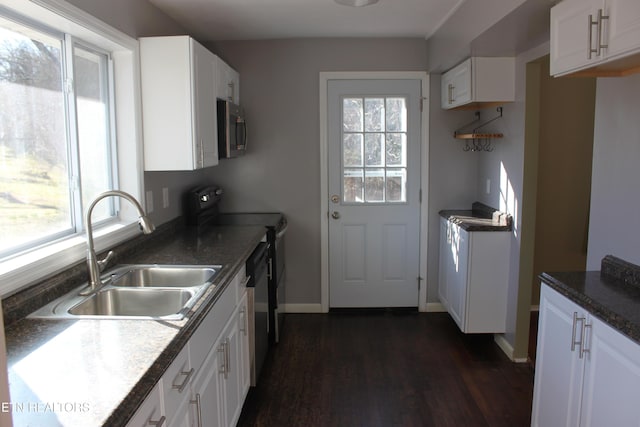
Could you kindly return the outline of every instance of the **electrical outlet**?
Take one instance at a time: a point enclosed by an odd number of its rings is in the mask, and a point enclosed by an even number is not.
[[[168,208],[170,204],[169,201],[169,189],[166,187],[165,186],[162,190],[163,200],[163,208]]]
[[[153,211],[153,193],[151,190],[147,190],[149,191],[146,191],[146,213],[152,213]]]

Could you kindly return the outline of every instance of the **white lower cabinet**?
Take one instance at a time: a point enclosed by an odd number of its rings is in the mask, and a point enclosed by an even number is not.
[[[508,262],[510,239],[510,233],[502,231],[474,231],[468,232],[458,225],[441,217],[441,225],[438,293],[440,300],[462,331],[466,333],[496,333],[505,332],[506,324],[508,273]]]
[[[246,281],[246,275],[244,267],[230,283],[193,335],[188,343],[174,360],[150,395],[141,406],[128,424],[129,427],[153,426],[172,427],[228,427],[236,425],[250,385],[249,370],[249,348]]]
[[[608,426],[624,427],[640,425],[640,407],[637,403],[636,391],[640,389],[640,346],[558,292],[543,284],[541,293],[532,418],[532,426],[583,426],[587,427]]]

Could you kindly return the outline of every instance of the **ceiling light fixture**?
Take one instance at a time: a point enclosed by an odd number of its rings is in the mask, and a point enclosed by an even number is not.
[[[354,7],[362,7],[372,5],[378,3],[379,0],[334,0],[336,3],[347,6]]]

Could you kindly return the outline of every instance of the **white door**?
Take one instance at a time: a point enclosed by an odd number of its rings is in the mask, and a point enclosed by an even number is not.
[[[421,114],[420,110],[421,80],[329,80],[328,85],[328,159],[329,221],[329,254],[330,308],[363,307],[418,307],[419,282],[420,146]]]

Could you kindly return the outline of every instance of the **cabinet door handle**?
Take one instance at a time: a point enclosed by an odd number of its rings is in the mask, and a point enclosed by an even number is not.
[[[246,307],[243,306],[240,311],[241,319],[241,324],[240,331],[244,333],[243,334],[245,337],[247,334],[247,324]]]
[[[602,44],[602,37],[603,29],[602,31],[603,24],[602,20],[608,20],[609,16],[603,15],[603,10],[599,8],[598,12],[597,23],[597,49],[596,56],[600,56],[602,48],[608,48],[608,44]]]
[[[574,311],[573,316],[572,334],[571,343],[571,352],[575,351],[576,344],[582,346],[582,340],[584,336],[584,327],[581,328],[580,339],[579,341],[576,341],[577,331],[577,326],[578,322],[582,322],[583,327],[584,325],[585,317],[578,317],[578,313]]]
[[[581,334],[581,347],[579,355],[579,358],[582,359],[585,353],[590,353],[590,348],[587,348],[586,344],[586,340],[587,330],[592,330],[592,326],[593,325],[584,323]]]
[[[172,389],[177,389],[179,393],[183,393],[182,392],[189,382],[191,378],[194,373],[194,368],[193,368],[186,372],[182,370],[179,375],[181,375],[185,376],[184,381],[180,384],[175,384],[175,381],[172,385]]]
[[[196,405],[197,413],[197,422],[198,420],[197,426],[199,427],[203,427],[202,419],[201,402],[201,397],[199,393],[196,393],[196,399],[190,400],[190,403]]]
[[[225,380],[228,379],[228,375],[230,371],[230,343],[229,338],[226,339],[225,350],[225,365],[226,367],[224,376]]]
[[[222,353],[222,360],[219,373],[223,374],[225,379],[226,379],[228,375],[227,371],[228,369],[226,363],[227,363],[226,350],[226,341],[221,344],[220,345],[217,350],[218,353]]]
[[[158,421],[156,421],[148,420],[147,424],[151,426],[160,427],[162,427],[166,420],[166,418],[163,414]]]

